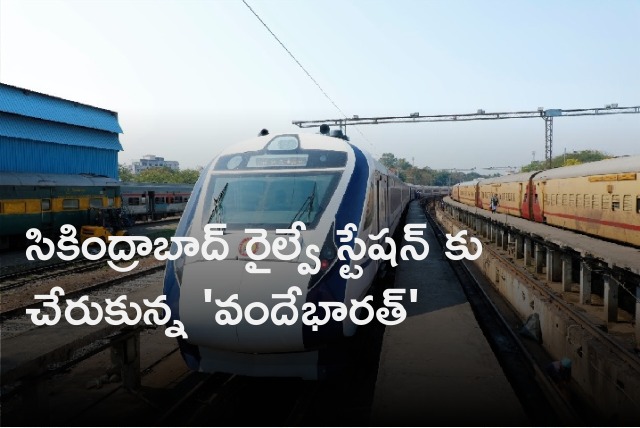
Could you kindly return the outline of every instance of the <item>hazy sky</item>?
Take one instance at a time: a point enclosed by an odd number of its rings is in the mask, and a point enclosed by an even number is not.
[[[469,113],[477,111],[515,111],[548,108],[593,108],[616,102],[621,106],[640,106],[640,1],[422,1],[269,1],[246,0],[348,116]],[[227,145],[256,135],[263,126],[273,132],[318,132],[296,128],[291,121],[342,117],[335,108],[240,0],[216,1],[56,1],[0,0],[0,82],[116,111],[123,129],[120,163],[128,163],[148,153],[163,156],[187,168],[204,165]],[[544,121],[538,118],[458,123],[432,123],[359,126],[363,135],[350,129],[351,140],[376,155],[389,151],[420,167],[461,168],[520,165],[544,158]],[[615,155],[640,154],[640,115],[616,115],[605,117],[558,118],[554,122],[554,154],[581,149],[600,149]]]

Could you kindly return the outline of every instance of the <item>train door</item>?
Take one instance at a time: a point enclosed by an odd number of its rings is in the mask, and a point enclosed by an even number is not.
[[[147,215],[148,219],[153,220],[155,219],[155,210],[156,212],[155,203],[155,192],[153,191],[148,191],[147,194]]]
[[[537,187],[531,179],[531,196],[530,200],[532,217],[533,220],[539,222],[546,222],[544,215],[545,210],[543,197],[541,197],[545,194],[545,186],[546,182],[540,182]]]

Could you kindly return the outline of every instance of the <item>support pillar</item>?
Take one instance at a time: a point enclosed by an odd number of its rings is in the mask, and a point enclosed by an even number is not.
[[[500,233],[501,235],[501,246],[504,251],[508,251],[509,236],[508,232],[504,229],[501,229]]]
[[[562,291],[568,292],[571,291],[572,277],[572,257],[566,253],[562,255]]]
[[[121,369],[121,378],[124,387],[129,390],[138,390],[141,385],[140,362],[140,337],[138,331],[123,339],[117,341],[112,345],[111,352],[111,356],[112,364]]]
[[[535,247],[535,272],[538,273],[542,273],[543,271],[544,263],[545,249],[542,244],[536,244]]]
[[[546,257],[547,255],[547,270],[546,275],[547,281],[552,282],[557,282],[561,281],[562,271],[561,259],[561,255],[560,251],[551,248],[547,248]]]
[[[591,304],[591,287],[592,273],[589,267],[585,262],[581,262],[580,271],[580,296],[579,300],[580,304]]]
[[[523,257],[524,247],[524,237],[521,235],[517,234],[515,238],[516,246],[516,259],[519,259]]]
[[[618,293],[619,285],[618,281],[609,274],[604,274],[604,304],[606,320],[608,322],[617,322],[618,318]]]
[[[527,267],[531,265],[532,264],[533,252],[533,244],[531,240],[527,238],[525,238],[524,243],[524,266]]]

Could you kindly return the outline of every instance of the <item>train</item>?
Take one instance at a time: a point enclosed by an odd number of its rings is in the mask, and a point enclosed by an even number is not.
[[[497,212],[527,219],[533,221],[571,230],[604,239],[634,246],[640,246],[640,156],[625,156],[595,162],[540,171],[528,172],[455,184],[452,189],[451,197],[454,201],[488,210],[492,196],[497,195],[499,203]]]
[[[0,249],[6,249],[24,242],[26,231],[31,228],[39,228],[45,235],[52,235],[59,231],[60,225],[71,224],[78,228],[89,221],[89,208],[112,207],[117,208],[121,207],[120,184],[117,180],[101,176],[28,173],[0,172]]]
[[[59,236],[60,225],[69,224],[75,226],[78,232],[83,225],[91,224],[90,208],[122,208],[131,224],[136,220],[156,219],[180,215],[189,198],[193,185],[169,184],[123,183],[111,178],[87,174],[70,175],[60,174],[0,172],[0,249],[4,250],[22,246],[26,241],[25,232],[31,228],[38,228],[47,236],[54,237]]]
[[[181,215],[185,208],[193,188],[192,184],[168,184],[146,183],[132,183],[126,182],[121,184],[121,191],[123,211],[133,224],[136,221],[145,221],[162,219],[168,217]]]
[[[366,296],[384,261],[366,256],[361,260],[340,260],[337,253],[340,244],[338,232],[351,223],[357,227],[356,236],[364,240],[368,248],[372,241],[370,236],[388,229],[389,237],[396,230],[411,198],[411,189],[370,155],[345,139],[321,134],[262,135],[226,149],[203,170],[176,230],[176,236],[195,238],[202,243],[204,228],[212,223],[225,224],[224,237],[230,251],[224,260],[205,260],[202,254],[188,257],[183,255],[165,266],[164,289],[172,319],[183,323],[188,339],[177,338],[181,352],[187,366],[194,370],[256,376],[278,376],[317,379],[327,369],[335,343],[355,334],[357,327],[349,317],[341,321],[332,320],[316,329],[301,322],[304,303],[339,302],[351,308],[351,299],[361,299]],[[271,295],[286,294],[291,287],[299,287],[301,293],[294,301],[300,315],[293,325],[276,325],[270,318],[260,325],[254,325],[244,319],[234,326],[216,322],[215,303],[206,301],[205,296],[224,301],[235,296],[243,309],[259,301],[271,310],[276,302]],[[244,229],[265,229],[267,242],[272,242],[278,229],[287,229],[297,220],[303,222],[306,228],[300,232],[301,255],[290,261],[281,261],[270,253],[255,264],[259,269],[270,269],[269,275],[248,273],[247,243],[252,234]],[[317,245],[320,271],[312,275],[301,275],[297,269],[310,245]],[[362,267],[362,277],[345,279],[340,274],[341,267]]]

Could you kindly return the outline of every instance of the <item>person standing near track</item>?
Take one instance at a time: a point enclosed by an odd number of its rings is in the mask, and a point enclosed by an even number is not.
[[[492,213],[495,213],[499,204],[498,194],[494,194],[491,199],[490,204],[490,206]]]

